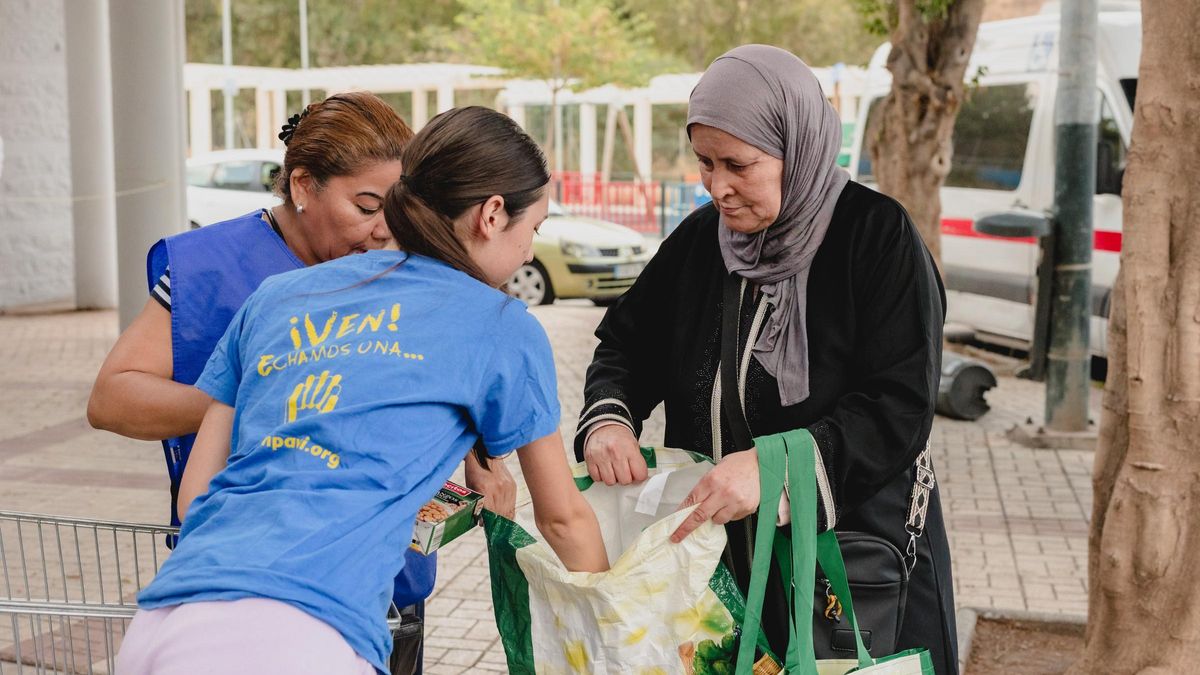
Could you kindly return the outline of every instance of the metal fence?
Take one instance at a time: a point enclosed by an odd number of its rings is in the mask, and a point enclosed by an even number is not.
[[[599,219],[621,224],[647,235],[665,237],[693,210],[710,200],[708,194],[699,182],[667,181],[604,181],[599,174],[581,174],[577,172],[563,172],[556,174],[552,182],[553,195],[557,202],[572,215]]]
[[[136,611],[136,594],[152,579],[168,555],[167,540],[175,536],[178,529],[164,526],[59,517],[0,511],[0,675],[108,675],[114,672],[116,655],[129,623]],[[400,616],[393,606],[387,621],[394,634],[400,627]]]
[[[136,611],[136,592],[151,580],[167,554],[166,539],[176,531],[170,527],[66,518],[0,511],[0,675],[31,673],[112,673],[116,652],[131,617]]]

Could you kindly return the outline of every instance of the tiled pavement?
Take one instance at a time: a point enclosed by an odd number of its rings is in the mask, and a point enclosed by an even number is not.
[[[1091,451],[1024,449],[1005,439],[1004,431],[1016,423],[1041,416],[1042,390],[1038,384],[1005,377],[989,397],[993,410],[976,424],[937,418],[932,445],[953,549],[956,599],[959,605],[1080,615],[1086,612],[1086,538],[1091,496]],[[0,316],[0,509],[118,520],[163,522],[167,495],[159,444],[133,441],[89,429],[83,419],[91,379],[116,335],[116,318],[113,312],[84,312],[29,316]],[[438,587],[429,605],[426,661],[429,674],[506,670],[492,612],[485,547],[481,536],[476,532],[451,545],[441,556]],[[568,303],[534,309],[550,336],[557,358],[564,436],[572,433],[581,401],[581,383],[595,343],[591,334],[603,311],[584,303]],[[662,421],[657,415],[647,425],[644,443],[661,441]]]

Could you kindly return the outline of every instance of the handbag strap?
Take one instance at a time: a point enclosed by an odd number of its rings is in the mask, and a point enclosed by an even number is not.
[[[799,490],[791,493],[791,529],[790,546],[776,539],[774,520],[763,515],[776,512],[782,492],[793,482],[802,485],[815,484],[815,458],[811,433],[801,429],[756,439],[759,460],[761,499],[750,586],[736,669],[739,675],[750,673],[754,659],[754,648],[761,630],[761,611],[773,551],[779,557],[785,579],[791,579],[789,593],[792,610],[789,620],[789,641],[785,663],[786,673],[815,673],[816,659],[812,636],[813,590],[817,560],[842,601],[844,614],[849,617],[854,630],[859,667],[867,667],[874,663],[863,643],[854,611],[843,561],[835,531],[816,534],[817,520],[816,496],[814,490]]]
[[[908,514],[905,525],[906,532],[909,536],[905,554],[905,562],[910,577],[915,567],[917,560],[917,541],[923,534],[928,509],[932,493],[936,484],[936,480],[931,457],[931,442],[927,440],[925,448],[919,455],[915,464],[915,476],[910,496]]]

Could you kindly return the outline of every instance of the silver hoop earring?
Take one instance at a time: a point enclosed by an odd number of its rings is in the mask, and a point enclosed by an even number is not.
[[[303,205],[296,205],[296,210],[298,214],[304,212],[304,208]]]

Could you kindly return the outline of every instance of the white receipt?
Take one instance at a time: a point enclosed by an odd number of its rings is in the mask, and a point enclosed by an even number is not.
[[[639,496],[635,508],[636,513],[652,516],[657,514],[667,482],[667,478],[673,471],[666,470],[649,478]]]

